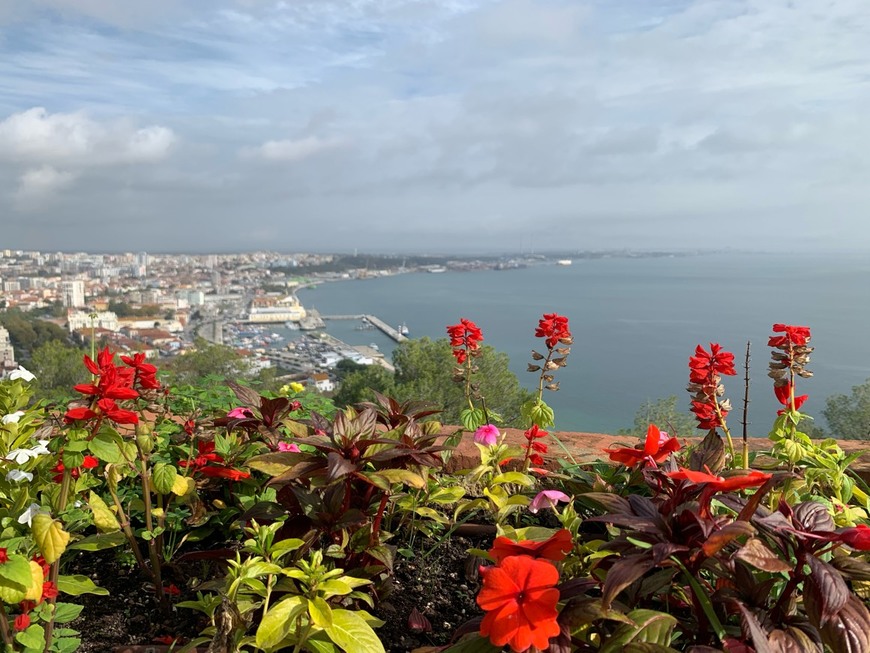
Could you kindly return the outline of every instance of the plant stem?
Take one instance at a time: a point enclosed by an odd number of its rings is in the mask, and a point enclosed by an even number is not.
[[[6,613],[6,608],[4,603],[0,602],[0,633],[2,633],[2,637],[5,649],[10,651],[12,650],[13,642],[9,627],[8,621]]]
[[[154,576],[143,557],[139,548],[138,542],[131,528],[129,517],[123,507],[115,489],[109,484],[109,490],[119,515],[122,520],[120,524],[140,568],[150,579],[153,583]]]
[[[168,611],[168,605],[162,582],[162,575],[161,562],[159,556],[157,539],[154,535],[150,482],[147,464],[144,454],[137,444],[140,464],[140,476],[143,495],[145,523],[147,531],[152,534],[148,544],[149,555],[156,593],[162,611]]]
[[[72,478],[70,470],[65,468],[63,474],[60,493],[58,503],[58,513],[64,512],[68,500]],[[51,644],[54,623],[56,596],[47,600],[51,608],[51,615],[46,625],[44,632],[45,652],[49,651]],[[59,574],[60,560],[58,559],[53,562],[50,568],[49,576],[49,580],[56,588]]]
[[[750,351],[751,341],[747,341],[744,367],[745,371],[744,386],[743,419],[742,423],[743,451],[743,463],[744,469],[749,470],[749,465],[748,427],[748,409],[750,401],[749,396],[749,389],[750,377],[749,373],[750,365]]]

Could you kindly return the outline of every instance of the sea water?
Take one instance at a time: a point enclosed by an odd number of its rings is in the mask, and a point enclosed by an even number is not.
[[[766,370],[770,356],[766,341],[773,323],[809,325],[813,332],[812,379],[799,379],[797,391],[811,395],[803,410],[820,421],[826,396],[847,392],[870,376],[870,257],[854,255],[828,256],[812,255],[710,254],[654,258],[575,259],[572,266],[536,265],[525,269],[411,274],[321,284],[314,289],[300,290],[301,303],[324,314],[373,314],[392,325],[407,324],[411,337],[445,338],[445,327],[464,317],[475,321],[483,330],[486,343],[509,355],[512,369],[527,388],[535,388],[537,375],[525,372],[532,348],[542,349],[544,343],[533,334],[541,314],[553,311],[568,317],[575,341],[566,367],[555,372],[562,390],[544,394],[556,413],[556,429],[609,432],[630,426],[637,407],[646,401],[677,394],[680,406],[688,410],[688,359],[697,344],[717,342],[737,356],[739,376],[725,378],[726,394],[736,408],[728,422],[738,433],[743,394],[742,365],[746,343],[751,340],[750,433],[765,436],[778,408]],[[375,344],[389,356],[395,344],[378,331],[357,331],[358,322],[329,321],[328,332],[351,344]]]

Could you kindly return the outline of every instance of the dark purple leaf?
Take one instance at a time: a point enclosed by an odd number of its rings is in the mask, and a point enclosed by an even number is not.
[[[598,587],[599,583],[591,578],[581,577],[577,577],[566,581],[557,586],[560,593],[560,600],[567,600],[585,594],[589,591]]]
[[[604,609],[601,598],[587,597],[578,597],[569,601],[561,611],[558,618],[559,623],[569,627],[575,629],[602,619],[632,624],[632,620],[621,611],[613,609]]]
[[[242,405],[248,407],[255,407],[260,405],[261,397],[259,393],[252,389],[241,385],[231,380],[227,380],[226,384],[233,392],[239,400]]]
[[[864,603],[855,596],[849,596],[841,611],[830,620],[820,631],[824,643],[831,649],[832,653],[868,653],[870,649],[870,613]]]
[[[339,452],[330,452],[327,457],[327,480],[330,482],[334,481],[357,470],[357,465],[351,461],[345,458]]]
[[[831,563],[845,578],[855,581],[870,581],[870,564],[858,558],[845,555],[837,555],[832,558]]]
[[[729,543],[741,536],[751,535],[755,532],[755,528],[747,522],[735,521],[713,532],[702,545],[702,550],[707,557],[713,556]]]
[[[675,553],[689,551],[689,547],[668,542],[662,542],[654,545],[651,550],[654,565],[659,566],[666,560]]]
[[[624,498],[618,495],[604,492],[590,492],[579,495],[577,499],[584,503],[592,502],[602,507],[610,513],[629,515],[633,514],[629,502]]]
[[[828,510],[823,504],[812,501],[807,501],[794,506],[793,513],[793,519],[797,526],[803,530],[809,532],[832,532],[837,528]]]
[[[586,518],[586,522],[595,521],[608,523],[643,533],[657,534],[661,534],[660,524],[652,520],[646,518],[627,515],[612,514]]]
[[[751,637],[756,653],[772,653],[766,634],[762,628],[754,614],[740,602],[735,602],[741,615],[741,621],[744,632]]]
[[[631,556],[620,559],[608,570],[602,590],[602,606],[608,610],[612,602],[619,593],[655,566],[649,553],[639,555]]]
[[[793,570],[793,565],[789,562],[781,559],[772,551],[758,538],[751,538],[738,550],[734,557],[747,563],[758,569],[772,573],[779,572],[787,572]]]
[[[655,520],[661,520],[661,516],[657,507],[649,498],[633,494],[628,496],[628,501],[635,515]]]
[[[806,611],[811,622],[818,628],[824,627],[844,606],[851,595],[849,589],[840,573],[833,566],[811,555],[807,557],[807,562],[810,568],[810,574],[805,582],[804,595]]]
[[[768,637],[769,644],[773,653],[822,653],[823,649],[821,641],[816,642],[808,633],[798,628],[787,628],[785,629],[774,629]]]

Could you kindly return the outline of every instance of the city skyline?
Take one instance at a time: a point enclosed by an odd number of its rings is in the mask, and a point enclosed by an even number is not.
[[[870,249],[870,230],[863,215],[869,200],[870,130],[863,118],[870,89],[870,5],[854,0],[819,5],[778,0],[588,0],[300,0],[293,2],[242,0],[156,2],[133,7],[110,0],[0,2],[0,218],[4,247],[50,251],[228,252],[261,250],[463,253],[621,249]]]

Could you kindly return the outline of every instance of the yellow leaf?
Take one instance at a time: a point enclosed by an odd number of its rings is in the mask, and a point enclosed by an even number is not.
[[[177,475],[174,481],[171,489],[172,493],[178,496],[183,496],[195,490],[195,482],[192,478],[179,475]]]
[[[70,534],[64,530],[60,522],[52,519],[51,515],[40,513],[34,516],[32,522],[32,531],[34,539],[42,555],[48,564],[52,564],[59,559],[69,543]]]
[[[29,562],[31,577],[31,584],[28,588],[23,600],[40,601],[42,596],[44,576],[42,566],[36,562],[30,560]]]
[[[94,522],[98,530],[103,533],[114,532],[120,530],[120,524],[115,516],[101,497],[93,491],[89,496],[89,504],[94,516]]]

